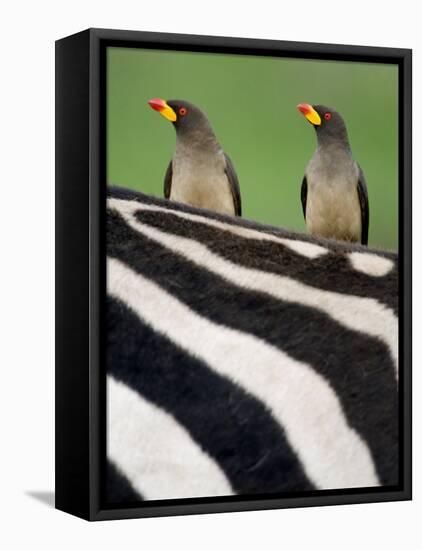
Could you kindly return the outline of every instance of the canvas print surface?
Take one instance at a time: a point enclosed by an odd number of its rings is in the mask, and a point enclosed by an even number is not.
[[[243,495],[305,495],[320,491],[394,487],[399,484],[398,323],[398,70],[396,65],[262,57],[109,47],[107,51],[106,110],[107,148],[107,290],[106,335],[107,406],[105,500],[109,505],[127,505],[154,500]]]

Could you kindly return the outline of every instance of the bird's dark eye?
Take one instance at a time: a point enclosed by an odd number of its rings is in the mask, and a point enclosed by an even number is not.
[[[328,121],[329,120],[330,120],[332,115],[330,114],[332,113],[329,112],[325,113],[324,118],[324,119]]]
[[[179,114],[182,116],[185,116],[187,113],[187,109],[185,107],[181,107],[179,110]]]

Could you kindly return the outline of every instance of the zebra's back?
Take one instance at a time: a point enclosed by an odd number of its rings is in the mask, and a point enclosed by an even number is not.
[[[136,500],[298,491],[397,484],[398,476],[397,314],[398,276],[397,255],[310,237],[193,208],[119,189],[109,190],[107,218],[107,285],[108,459],[108,497],[111,502]]]

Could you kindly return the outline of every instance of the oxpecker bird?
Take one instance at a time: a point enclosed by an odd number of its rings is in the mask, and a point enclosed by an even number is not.
[[[305,175],[302,182],[301,197],[303,211],[308,231],[312,234],[324,237],[360,243],[367,246],[368,240],[369,214],[368,196],[364,175],[359,165],[353,158],[344,121],[340,114],[333,109],[320,105],[313,106],[303,103],[296,107],[315,128],[317,139],[317,148],[306,168]]]
[[[148,102],[151,107],[157,111],[165,118],[173,123],[176,131],[176,147],[166,172],[164,182],[164,194],[165,198],[216,211],[225,214],[241,216],[241,200],[238,179],[232,162],[222,149],[206,116],[199,108],[184,100],[172,100],[166,101],[155,97]]]

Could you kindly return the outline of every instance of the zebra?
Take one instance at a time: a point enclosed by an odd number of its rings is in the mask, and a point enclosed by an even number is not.
[[[224,215],[116,187],[107,188],[107,304],[106,351],[107,385],[107,501],[111,504],[167,499],[298,492],[397,485],[399,477],[398,345],[398,254],[311,236]]]

